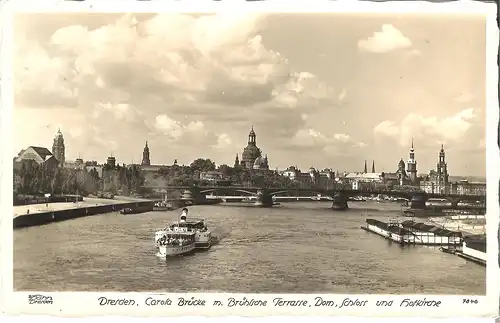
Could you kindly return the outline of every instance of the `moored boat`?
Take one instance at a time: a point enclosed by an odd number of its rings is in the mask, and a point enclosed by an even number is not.
[[[195,233],[192,231],[188,231],[187,228],[176,228],[173,230],[167,229],[162,236],[156,240],[158,247],[158,256],[164,257],[184,255],[194,251],[195,247]]]
[[[149,207],[143,207],[139,206],[137,207],[127,207],[120,210],[120,213],[125,215],[130,214],[135,214],[144,213],[149,211],[153,208]]]
[[[171,203],[163,201],[155,203],[153,207],[153,211],[169,211],[174,210],[174,208]]]

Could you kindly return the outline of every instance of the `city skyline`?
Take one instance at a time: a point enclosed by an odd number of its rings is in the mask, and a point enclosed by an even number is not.
[[[49,147],[58,128],[63,132],[66,145],[66,160],[82,159],[103,161],[112,152],[120,163],[140,163],[145,141],[150,147],[152,164],[188,163],[198,157],[210,158],[218,164],[231,165],[246,145],[248,133],[253,123],[257,136],[257,144],[268,155],[271,169],[297,165],[300,169],[330,167],[335,170],[362,171],[364,161],[375,161],[377,170],[394,171],[401,157],[407,162],[412,137],[414,138],[418,173],[425,173],[435,168],[441,144],[445,146],[450,175],[485,176],[485,50],[484,19],[472,16],[451,16],[397,15],[372,16],[327,14],[323,15],[210,16],[162,15],[39,15],[17,16],[14,29],[18,54],[15,66],[16,77],[14,154],[30,145]]]

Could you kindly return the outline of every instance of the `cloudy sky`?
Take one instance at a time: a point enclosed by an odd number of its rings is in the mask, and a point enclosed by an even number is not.
[[[485,175],[485,23],[483,18],[471,16],[415,15],[361,15],[341,14],[206,15],[202,16],[178,15],[55,14],[21,15],[15,18],[15,153],[30,145],[51,147],[53,137],[59,126],[65,135],[67,159],[104,160],[112,152],[120,163],[139,162],[145,141],[149,142],[152,164],[171,164],[175,158],[186,164],[198,157],[212,158],[219,164],[231,164],[246,144],[249,130],[254,125],[258,145],[268,154],[271,169],[297,165],[301,168],[316,167],[331,167],[336,170],[362,171],[364,160],[375,160],[377,171],[394,171],[400,158],[407,159],[409,146],[414,138],[419,173],[426,173],[436,165],[440,144],[445,144],[450,174],[455,175]]]

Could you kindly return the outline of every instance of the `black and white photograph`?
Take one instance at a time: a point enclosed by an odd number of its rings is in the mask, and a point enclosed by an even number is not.
[[[13,292],[90,292],[283,294],[486,295],[487,236],[486,193],[487,64],[486,16],[472,12],[438,13],[412,12],[327,12],[323,13],[235,12],[193,13],[97,12],[34,12],[13,14],[12,149],[3,153],[12,158],[13,209]]]

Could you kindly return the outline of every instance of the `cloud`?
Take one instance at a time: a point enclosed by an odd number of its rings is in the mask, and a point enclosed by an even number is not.
[[[338,101],[341,102],[344,100],[347,94],[347,90],[345,89],[343,89],[341,93],[338,96]]]
[[[462,103],[469,103],[475,99],[475,97],[472,93],[468,92],[463,92],[454,98],[455,101]]]
[[[314,129],[311,128],[307,129],[301,129],[296,132],[291,141],[292,146],[299,149],[314,150],[319,150],[331,154],[337,154],[356,153],[350,148],[362,148],[366,145],[361,142],[357,142],[350,137],[349,135],[341,133],[330,135],[326,135]]]
[[[377,31],[370,37],[366,39],[362,39],[358,41],[358,48],[361,50],[376,53],[384,53],[389,52],[400,49],[406,49],[411,48],[412,44],[411,40],[403,35],[401,31],[400,31],[390,24],[384,24],[381,31]]]
[[[345,97],[310,72],[292,69],[286,57],[264,45],[260,30],[266,22],[266,16],[252,14],[224,14],[195,16],[175,14],[160,14],[146,19],[132,15],[121,15],[114,23],[94,28],[76,24],[55,30],[48,41],[35,42],[24,37],[21,30],[16,31],[21,36],[16,38],[16,107],[50,109],[54,106],[79,109],[84,117],[107,134],[111,128],[117,142],[136,130],[148,136],[165,136],[171,141],[192,139],[204,136],[203,142],[215,147],[224,142],[224,137],[218,137],[220,130],[229,133],[231,128],[253,121],[258,127],[269,129],[273,136],[287,138],[303,126],[308,115],[332,105],[335,99]],[[287,131],[275,127],[278,121]],[[137,145],[148,138],[136,138]]]
[[[402,146],[408,146],[412,138],[418,139],[422,139],[422,142],[429,141],[433,141],[436,143],[441,143],[460,142],[473,126],[476,118],[475,110],[472,108],[468,108],[448,117],[441,118],[435,117],[427,117],[411,113],[399,123],[388,120],[383,121],[376,125],[373,130],[375,135],[389,137],[395,139]]]
[[[218,135],[207,129],[202,121],[192,121],[186,124],[180,122],[171,118],[165,114],[156,116],[154,125],[155,129],[163,134],[162,138],[168,142],[185,146],[184,147],[206,145],[212,145],[219,140]]]
[[[214,146],[214,148],[221,150],[225,150],[229,148],[235,149],[236,148],[232,140],[228,134],[226,133],[222,133],[217,136],[217,142]]]

